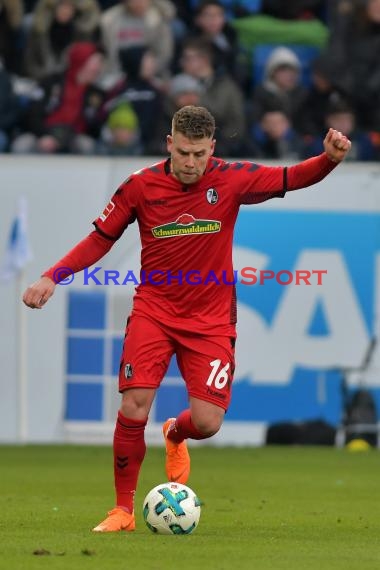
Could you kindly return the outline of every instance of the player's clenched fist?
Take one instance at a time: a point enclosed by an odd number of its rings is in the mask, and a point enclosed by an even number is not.
[[[324,148],[326,153],[330,160],[337,162],[341,162],[345,157],[351,148],[351,141],[344,135],[339,131],[330,128],[324,140]]]
[[[24,304],[31,308],[41,309],[48,300],[53,294],[55,289],[56,284],[48,277],[43,277],[28,287],[25,292],[23,296],[23,300]]]

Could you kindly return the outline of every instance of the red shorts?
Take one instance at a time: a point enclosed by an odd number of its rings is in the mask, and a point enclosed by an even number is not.
[[[121,360],[119,378],[119,392],[132,388],[150,388],[157,389],[166,373],[172,356],[176,354],[178,366],[186,384],[188,395],[215,404],[227,411],[231,396],[231,388],[235,366],[234,353],[235,338],[223,336],[208,336],[174,329],[140,315],[132,315],[128,321]]]

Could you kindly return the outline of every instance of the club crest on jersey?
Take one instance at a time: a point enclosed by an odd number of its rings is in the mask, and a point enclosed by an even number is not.
[[[126,379],[130,379],[132,377],[133,373],[132,365],[131,363],[127,363],[125,366],[124,372]]]
[[[206,197],[208,202],[213,205],[214,204],[218,201],[218,195],[217,191],[213,188],[209,188],[206,192]]]
[[[186,235],[194,235],[214,233],[221,231],[221,222],[216,220],[201,219],[197,219],[190,214],[184,213],[178,217],[175,221],[171,222],[152,228],[152,233],[155,238],[167,238]]]

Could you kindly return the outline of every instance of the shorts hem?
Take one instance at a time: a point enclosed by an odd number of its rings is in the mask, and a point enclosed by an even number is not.
[[[211,397],[206,394],[204,395],[197,394],[193,392],[188,392],[188,396],[190,396],[209,403],[216,405],[221,408],[226,412],[228,409],[230,403],[230,399],[226,402],[221,401],[221,399]]]
[[[120,385],[118,389],[119,393],[122,393],[130,389],[136,388],[147,389],[158,389],[159,385],[147,384],[146,383],[142,384],[130,384],[130,383],[126,385]]]

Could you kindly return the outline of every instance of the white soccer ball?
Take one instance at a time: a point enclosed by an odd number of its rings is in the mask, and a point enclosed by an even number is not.
[[[200,501],[192,489],[180,483],[168,482],[154,487],[146,496],[143,503],[143,517],[149,529],[154,533],[170,535],[189,534],[194,531],[198,524],[201,510]]]

